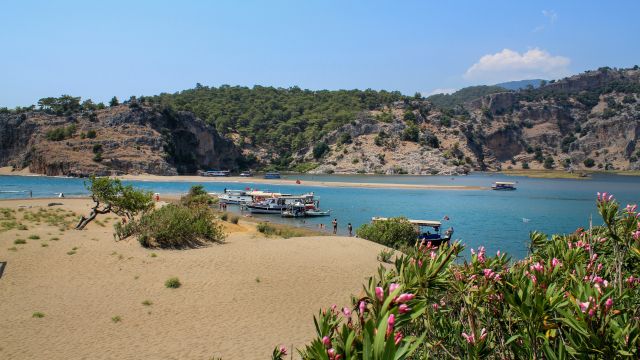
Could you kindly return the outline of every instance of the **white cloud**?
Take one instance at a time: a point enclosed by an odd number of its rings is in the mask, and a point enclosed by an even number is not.
[[[505,49],[497,53],[484,55],[466,71],[463,77],[468,80],[489,83],[496,83],[507,81],[542,78],[545,79],[553,79],[565,76],[570,73],[568,67],[570,63],[570,59],[562,56],[554,56],[544,50],[538,48],[534,48],[522,53],[509,49]]]
[[[437,89],[433,89],[430,93],[429,91],[428,96],[439,94],[450,94],[455,92],[459,89],[451,88],[435,88]]]

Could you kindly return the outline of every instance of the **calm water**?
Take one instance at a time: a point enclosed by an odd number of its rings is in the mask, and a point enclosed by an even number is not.
[[[334,216],[338,220],[341,233],[345,233],[347,223],[351,222],[355,228],[364,223],[369,223],[372,216],[404,216],[417,219],[441,220],[445,215],[451,218],[442,227],[454,226],[455,231],[454,238],[459,238],[470,247],[485,245],[490,253],[498,250],[505,251],[516,257],[524,257],[530,230],[539,230],[548,233],[568,233],[580,226],[587,226],[591,215],[596,225],[600,223],[594,204],[596,191],[612,192],[623,204],[640,202],[640,177],[605,175],[595,175],[591,180],[549,179],[535,179],[520,177],[508,177],[492,174],[474,174],[469,176],[454,177],[436,176],[363,176],[309,175],[291,176],[302,180],[302,185],[291,186],[227,183],[203,183],[207,191],[220,192],[225,188],[238,189],[248,187],[292,193],[314,191],[320,198],[322,209],[332,209],[332,218],[298,219],[283,219],[278,216],[268,215],[261,216],[269,219],[301,226],[316,226],[322,221],[328,226]],[[67,196],[87,195],[82,179],[38,177],[0,176],[0,198],[27,197],[28,193],[6,191],[33,190],[33,197],[51,197],[62,191]],[[502,192],[485,190],[475,191],[410,190],[313,187],[304,186],[305,180],[359,182],[371,182],[426,184],[448,184],[490,186],[493,181],[518,181],[518,191]],[[152,182],[132,181],[135,186],[165,194],[178,194],[186,192],[195,183],[179,182]]]

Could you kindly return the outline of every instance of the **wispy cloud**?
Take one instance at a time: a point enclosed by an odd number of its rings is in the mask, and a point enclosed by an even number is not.
[[[459,89],[453,88],[436,88],[429,92],[428,91],[428,96],[432,95],[441,94],[450,94],[455,92]]]
[[[481,57],[478,61],[468,68],[463,77],[468,80],[487,83],[496,83],[506,81],[541,78],[546,79],[553,79],[565,76],[569,74],[569,69],[570,59],[562,56],[553,56],[548,52],[535,47],[523,53],[508,49],[504,49],[494,54],[488,54]]]
[[[558,19],[558,14],[553,10],[542,10],[541,12],[545,19],[545,23],[537,26],[531,31],[536,33],[543,31],[548,27],[556,23]]]

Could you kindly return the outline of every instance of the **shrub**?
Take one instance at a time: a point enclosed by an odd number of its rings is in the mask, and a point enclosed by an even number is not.
[[[415,243],[417,239],[417,233],[416,228],[405,218],[400,217],[377,221],[370,224],[363,224],[356,232],[357,236],[365,239],[379,243],[386,246],[398,249],[402,246],[411,245]]]
[[[409,125],[403,132],[401,138],[404,141],[418,142],[419,140],[420,135],[419,128],[415,125]]]
[[[584,160],[583,163],[585,167],[590,168],[594,166],[595,166],[595,160],[591,158],[588,158]]]
[[[551,156],[547,156],[544,161],[543,165],[545,169],[552,169],[554,166],[554,160]]]
[[[100,144],[94,144],[92,150],[94,154],[101,153],[102,151],[102,145]]]
[[[391,250],[384,249],[380,251],[377,257],[378,260],[385,263],[391,263],[391,260],[394,254],[394,252],[395,251]]]
[[[134,234],[142,246],[150,248],[172,248],[176,249],[201,247],[210,243],[222,243],[225,236],[220,226],[214,222],[214,216],[210,209],[205,207],[189,207],[180,205],[170,204],[144,214],[137,220],[133,220],[129,224],[116,228],[116,235],[120,238],[125,238]]]
[[[31,235],[27,238],[29,239],[36,240],[40,239],[40,236],[34,234],[32,235]]]
[[[168,279],[165,282],[165,287],[168,288],[174,288],[172,289],[178,288],[182,285],[178,277],[173,277]]]
[[[34,312],[32,315],[33,318],[41,318],[45,317],[45,314],[41,312]]]
[[[114,316],[111,318],[112,322],[117,323],[122,321],[122,320],[121,316]]]
[[[92,139],[96,138],[97,135],[95,130],[91,129],[93,130],[89,130],[86,135],[87,138]]]
[[[268,236],[268,235],[272,235],[276,233],[276,229],[274,227],[267,223],[259,223],[257,226],[257,230],[261,233],[262,233]]]
[[[436,359],[607,359],[638,358],[640,354],[640,319],[638,315],[640,300],[640,261],[640,226],[637,208],[631,205],[621,209],[619,204],[607,194],[598,194],[597,208],[605,225],[579,229],[572,234],[548,236],[538,232],[531,232],[528,258],[514,262],[505,254],[487,255],[483,246],[472,252],[465,262],[455,261],[465,248],[458,242],[437,248],[421,245],[411,248],[389,268],[381,266],[376,276],[369,279],[362,296],[352,299],[352,305],[340,311],[334,308],[320,311],[314,319],[316,338],[299,352],[303,359],[349,358],[349,354],[358,354],[358,358],[381,359],[431,358]],[[282,351],[274,352],[274,358],[283,359]]]
[[[238,224],[239,220],[239,216],[233,216],[230,218],[230,222],[234,224]]]
[[[329,147],[326,143],[321,141],[314,146],[313,151],[313,156],[315,159],[319,159],[325,155],[325,153],[329,151]]]
[[[189,207],[200,206],[210,206],[218,203],[218,198],[213,197],[208,194],[202,185],[196,185],[191,187],[187,195],[181,197],[181,204]]]
[[[222,221],[227,221],[229,217],[229,214],[227,212],[223,212],[220,218],[221,218]]]
[[[147,306],[149,306],[153,304],[150,300],[144,300],[142,303],[142,305]]]
[[[523,162],[521,165],[522,169],[530,169],[530,167],[528,163],[529,162]]]
[[[26,244],[26,240],[22,239],[16,239],[15,241],[14,239],[14,244],[18,245],[19,244]]]

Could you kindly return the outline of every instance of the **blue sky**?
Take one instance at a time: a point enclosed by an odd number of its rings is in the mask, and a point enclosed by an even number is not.
[[[473,84],[490,84],[508,80],[539,77],[550,79],[604,66],[627,67],[640,63],[640,20],[640,1],[375,1],[239,1],[53,1],[3,0],[0,6],[0,106],[30,105],[42,97],[68,94],[106,102],[111,96],[150,95],[192,88],[197,82],[212,86],[224,84],[251,86],[255,84],[287,87],[295,85],[311,89],[383,89],[427,95],[439,89],[456,89]]]

